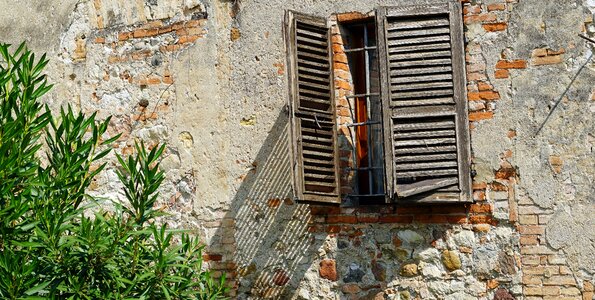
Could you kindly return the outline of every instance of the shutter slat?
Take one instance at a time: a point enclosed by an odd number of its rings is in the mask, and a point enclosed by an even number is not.
[[[441,35],[449,35],[450,29],[447,24],[443,27],[427,28],[423,28],[412,30],[389,31],[387,35],[388,39],[400,38],[404,38],[418,36]]]
[[[394,93],[391,99],[393,100],[404,99],[414,98],[437,97],[451,96],[454,92],[453,89],[437,89],[433,90],[427,89],[429,90],[411,91],[404,92],[400,91]]]
[[[316,31],[302,29],[298,28],[296,31],[298,35],[298,37],[301,36],[308,36],[315,39],[323,41],[327,41],[327,37],[326,33],[320,33],[314,32]]]
[[[331,73],[327,70],[322,70],[314,69],[303,66],[298,66],[298,72],[303,73],[311,73],[327,76],[331,75],[329,74]]]
[[[457,158],[457,157],[456,153],[444,153],[446,154],[415,155],[411,155],[405,156],[407,155],[399,156],[395,157],[395,163],[412,162],[430,161],[441,160],[452,160]]]
[[[329,68],[329,64],[327,63],[322,63],[311,60],[300,58],[298,58],[298,65],[307,68],[313,68],[326,70]]]
[[[440,27],[449,25],[449,20],[446,18],[440,18],[436,19],[423,20],[411,21],[403,21],[389,22],[387,27],[388,31],[407,29],[423,29],[433,27]]]
[[[387,44],[389,48],[398,48],[402,46],[406,46],[420,44],[436,43],[445,42],[450,42],[450,35],[439,35],[435,36],[424,36],[408,38],[403,38],[392,40],[388,40]]]
[[[448,81],[436,81],[434,82],[417,83],[401,84],[396,84],[391,86],[391,90],[395,92],[411,90],[417,90],[437,88],[452,88],[452,82]]]
[[[304,152],[308,150],[305,149],[309,149],[317,151],[322,153],[325,152],[333,153],[334,156],[334,154],[333,149],[334,151],[334,149],[332,145],[328,145],[312,143],[307,143],[309,142],[305,141],[303,143]]]
[[[446,42],[439,42],[441,43],[422,44],[418,45],[396,46],[390,47],[388,50],[389,54],[397,53],[414,52],[428,51],[441,50],[450,50],[450,43]]]
[[[396,170],[399,171],[417,170],[430,169],[437,169],[457,167],[457,163],[455,159],[454,161],[449,161],[428,162],[416,163],[396,164]]]
[[[298,55],[298,59],[308,59],[308,58],[316,60],[319,62],[321,62],[326,65],[328,64],[328,58],[325,58],[324,56],[313,53],[306,52],[304,51],[305,52],[300,52]]]
[[[419,138],[434,137],[443,137],[447,136],[450,137],[454,137],[455,135],[455,130],[433,130],[431,131],[410,131],[402,133],[396,133],[395,136],[396,139]]]
[[[394,76],[390,79],[391,84],[406,83],[427,82],[440,81],[446,81],[450,82],[452,87],[452,74],[449,73],[447,74],[424,75],[418,76],[414,76],[400,77]]]
[[[297,55],[303,55],[303,53],[307,53],[309,51],[313,51],[321,54],[322,55],[328,54],[328,53],[327,49],[322,47],[312,46],[304,44],[298,44],[297,46],[297,50],[302,51]]]
[[[415,75],[419,76],[423,74],[424,75],[429,74],[452,72],[452,67],[450,66],[433,66],[431,67],[420,67],[416,68],[398,69],[391,69],[390,74],[392,76]]]
[[[455,115],[455,111],[453,106],[449,105],[437,105],[435,106],[407,107],[401,107],[393,109],[393,118],[416,118],[427,117],[446,116],[450,116]]]
[[[312,89],[313,88],[309,85],[305,84],[300,84],[300,95],[303,94],[307,94],[311,96],[317,96],[322,98],[323,99],[328,99],[328,98],[330,95],[330,91],[325,93]]]
[[[316,174],[317,172],[322,173],[333,174],[335,173],[335,169],[334,167],[316,166],[309,165],[305,165],[304,168],[305,172],[309,173],[310,174]]]
[[[430,146],[441,145],[456,144],[456,139],[454,138],[435,138],[429,139],[428,137],[428,139],[406,140],[395,140],[394,144],[396,147],[417,146]]]
[[[314,83],[312,82],[298,80],[298,84],[301,86],[322,90],[328,90],[328,85]],[[326,95],[325,93],[324,95]]]
[[[458,184],[458,178],[454,177],[449,178],[440,178],[421,181],[409,184],[400,184],[397,188],[400,195],[404,197],[409,197],[418,194],[426,192],[431,191],[437,188],[439,189],[445,187]]]
[[[391,62],[398,61],[417,59],[427,59],[443,57],[450,57],[452,53],[448,50],[443,50],[441,51],[436,51],[418,52],[402,54],[395,54],[391,55],[390,60]]]
[[[407,100],[391,101],[391,106],[396,107],[408,107],[421,106],[434,105],[451,104],[455,104],[454,98],[450,97],[441,97],[439,98],[431,98],[411,100]]]
[[[327,47],[328,43],[327,41],[324,41],[316,39],[306,37],[297,35],[297,42],[300,43],[306,43],[314,45],[323,47]]]
[[[429,146],[419,147],[398,148],[394,149],[395,156],[396,155],[401,155],[418,154],[437,153],[452,152],[456,152],[457,149],[455,145],[450,145],[446,146],[439,146],[427,147]]]
[[[327,87],[330,83],[328,76],[314,76],[305,74],[301,73],[303,74],[299,74],[298,80],[308,80],[317,83],[325,83]]]
[[[410,130],[419,130],[436,129],[451,128],[455,128],[455,122],[451,120],[450,120],[445,121],[429,122],[424,122],[408,124],[407,123],[403,124],[396,124],[394,125],[394,129],[399,131]]]
[[[424,170],[411,171],[403,172],[396,172],[396,177],[399,178],[424,177],[444,176],[451,175],[458,175],[458,171],[455,167],[450,169],[446,169]]]
[[[451,65],[452,63],[451,59],[449,58],[444,58],[442,59],[428,59],[416,60],[402,61],[390,63],[389,66],[392,68],[398,68],[415,67],[422,66],[443,65]]]

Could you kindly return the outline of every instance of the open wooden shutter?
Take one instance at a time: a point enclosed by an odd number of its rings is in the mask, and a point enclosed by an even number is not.
[[[388,190],[399,201],[440,202],[470,201],[470,151],[465,81],[462,18],[460,1],[450,3],[396,7],[384,7],[377,10],[378,39],[381,73],[386,163]]]
[[[339,204],[340,197],[336,119],[331,52],[330,30],[325,19],[309,16],[288,11],[285,18],[285,31],[288,54],[288,78],[290,87],[289,114],[290,123],[294,196],[298,201]]]

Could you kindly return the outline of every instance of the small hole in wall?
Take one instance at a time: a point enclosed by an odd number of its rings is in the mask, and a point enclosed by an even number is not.
[[[149,105],[149,101],[146,99],[141,99],[138,104],[140,105],[138,106],[144,107],[144,108],[148,106]]]

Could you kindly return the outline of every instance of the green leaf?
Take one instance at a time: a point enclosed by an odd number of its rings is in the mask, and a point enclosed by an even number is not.
[[[25,291],[25,294],[29,296],[33,295],[39,292],[44,290],[51,282],[52,281],[47,281],[37,285],[36,286]]]

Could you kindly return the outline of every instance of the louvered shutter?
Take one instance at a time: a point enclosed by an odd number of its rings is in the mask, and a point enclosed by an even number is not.
[[[288,77],[290,89],[289,110],[289,116],[290,122],[294,196],[298,201],[340,204],[336,118],[331,54],[330,30],[325,19],[309,16],[288,11],[285,18],[285,31],[288,54]]]
[[[381,8],[377,10],[379,53],[382,68],[381,73],[386,163],[388,190],[399,201],[442,202],[470,201],[470,153],[465,79],[461,5],[458,1],[444,4]]]

